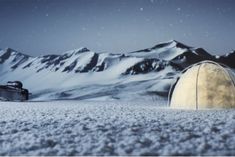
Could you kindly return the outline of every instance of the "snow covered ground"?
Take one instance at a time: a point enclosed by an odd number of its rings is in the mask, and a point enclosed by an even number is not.
[[[106,102],[84,101],[57,101],[53,102],[0,102],[0,155],[235,155],[235,110],[216,110],[190,111],[174,110],[163,106],[163,102],[126,102],[110,101]]]

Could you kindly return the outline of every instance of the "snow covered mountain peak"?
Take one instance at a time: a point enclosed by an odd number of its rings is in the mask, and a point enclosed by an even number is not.
[[[192,48],[190,47],[185,45],[175,40],[169,40],[171,41],[161,43],[154,46],[150,48],[144,49],[138,51],[130,52],[129,54],[133,56],[141,57],[156,58],[161,59],[159,60],[164,60],[169,61],[186,52],[190,50]]]
[[[5,48],[7,49],[2,50],[0,54],[0,64],[2,64],[5,62],[9,62],[7,63],[13,65],[12,67],[11,65],[12,69],[14,69],[22,62],[26,61],[30,56],[27,55],[16,51],[16,50],[9,48]],[[1,65],[0,66],[1,68]]]
[[[222,55],[226,57],[230,56],[235,55],[235,50],[230,51],[229,53],[227,53],[224,55]]]
[[[67,54],[68,55],[76,55],[82,53],[91,51],[89,49],[85,47],[82,47],[77,49],[67,51],[61,55]]]
[[[231,52],[221,56],[217,57],[219,60],[221,62],[229,66],[230,67],[235,68],[235,61],[234,63],[235,59],[235,50],[231,51]]]
[[[174,40],[172,40],[167,42],[161,43],[149,48],[127,53],[111,54],[113,53],[98,53],[91,51],[85,47],[68,51],[59,55],[47,55],[36,57],[32,57],[21,53],[9,48],[0,51],[0,84],[4,84],[8,81],[14,80],[18,80],[23,82],[26,88],[33,93],[33,99],[41,100],[58,99],[83,99],[98,98],[102,97],[106,99],[121,99],[129,97],[133,99],[138,98],[147,98],[146,95],[151,97],[152,95],[161,97],[167,96],[171,83],[174,82],[174,78],[178,76],[181,70],[193,64],[203,60],[212,60],[224,63],[233,68],[235,68],[234,60],[235,58],[235,51],[226,56],[216,57],[211,55],[205,50],[201,48],[193,48]]]
[[[11,48],[6,48],[4,49],[0,49],[0,56],[4,56],[2,55],[6,56],[17,55],[28,56],[29,58],[29,55],[24,54],[20,52],[18,52],[18,51]]]
[[[172,40],[164,42],[158,44],[151,48],[152,49],[158,49],[163,48],[167,49],[168,48],[169,49],[174,48],[189,49],[193,47],[191,47],[186,45],[176,40]]]
[[[17,53],[17,51],[10,48],[7,48],[0,50],[0,54],[1,56],[5,54],[6,55],[11,55],[13,52],[13,54]]]

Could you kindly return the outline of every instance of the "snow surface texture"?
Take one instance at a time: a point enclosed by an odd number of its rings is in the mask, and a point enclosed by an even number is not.
[[[110,102],[74,101],[60,101],[56,102],[36,102],[32,103],[0,102],[0,155],[235,155],[235,110],[215,110],[193,111],[173,110],[164,106],[164,102],[150,102],[139,102],[134,104],[129,102]]]

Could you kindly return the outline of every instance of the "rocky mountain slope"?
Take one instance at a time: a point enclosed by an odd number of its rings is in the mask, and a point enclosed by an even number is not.
[[[82,48],[74,50],[68,51],[60,55],[48,55],[36,57],[29,56],[12,49],[8,48],[4,50],[0,50],[0,84],[4,84],[10,80],[18,80],[23,82],[25,86],[33,94],[30,96],[32,100],[71,99],[125,99],[166,99],[170,87],[181,70],[197,62],[204,60],[212,60],[226,64],[231,67],[235,68],[234,60],[235,52],[220,57],[211,55],[202,48],[194,48],[173,40],[168,42],[159,44],[151,48],[141,50],[133,52],[119,54],[103,53],[94,52],[86,48]]]

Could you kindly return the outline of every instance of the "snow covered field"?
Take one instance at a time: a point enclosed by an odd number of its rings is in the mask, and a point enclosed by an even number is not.
[[[34,102],[22,103],[0,102],[0,155],[235,155],[235,110],[217,110],[189,111],[173,110],[153,102],[119,102],[65,101],[53,102]]]

